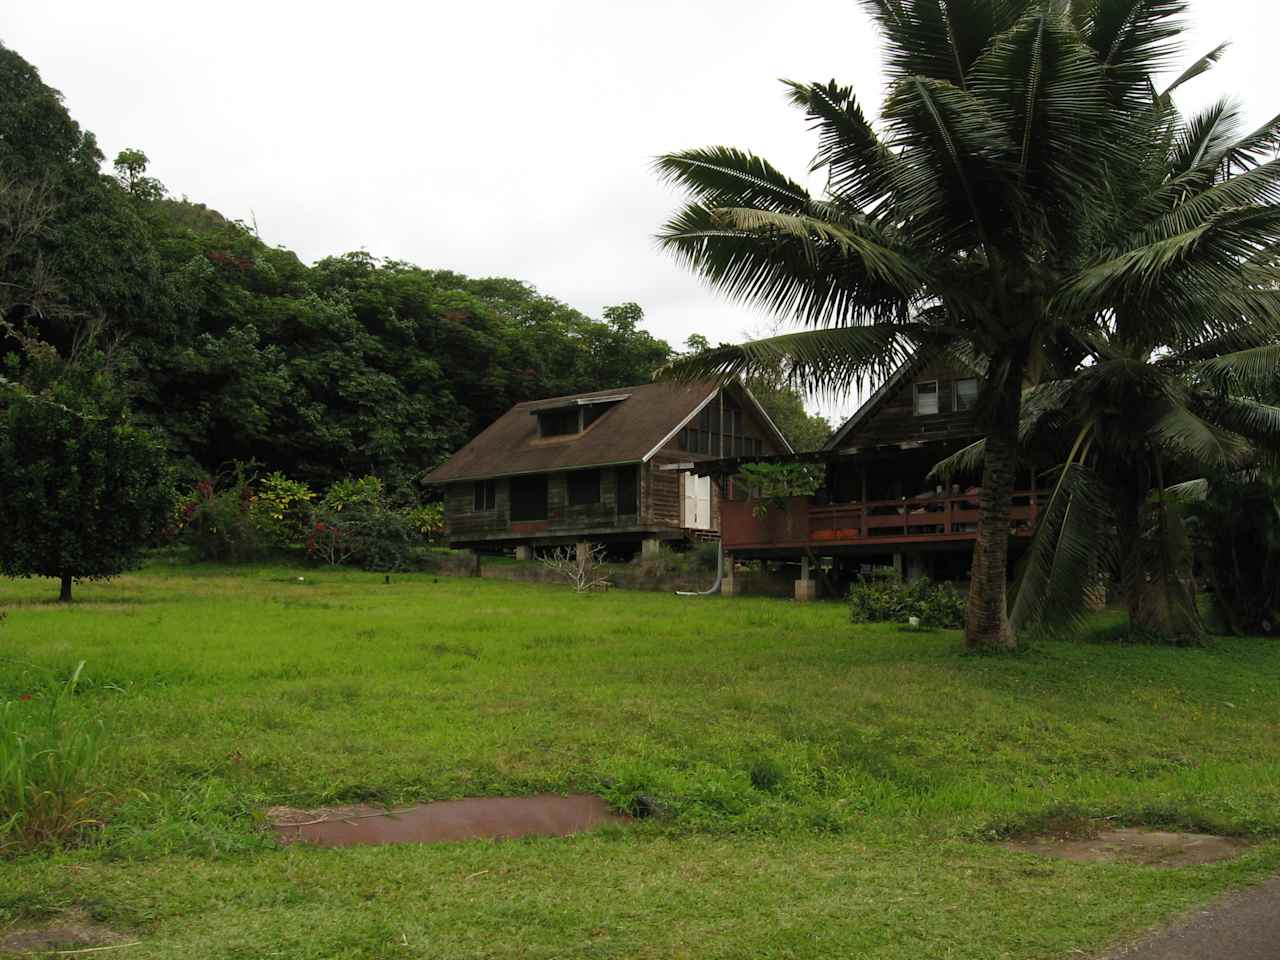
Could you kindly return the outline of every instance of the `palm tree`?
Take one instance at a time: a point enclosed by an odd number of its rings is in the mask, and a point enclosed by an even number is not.
[[[670,364],[669,376],[730,378],[782,361],[804,387],[837,391],[885,373],[922,345],[946,344],[985,358],[987,374],[979,404],[986,425],[980,524],[974,558],[965,634],[970,647],[1009,649],[1017,646],[1006,603],[1009,516],[1023,388],[1066,349],[1120,301],[1163,310],[1192,303],[1214,323],[1244,313],[1280,319],[1267,263],[1242,276],[1239,260],[1274,245],[1280,225],[1272,174],[1232,190],[1254,172],[1256,156],[1280,124],[1273,124],[1233,152],[1229,182],[1209,187],[1192,175],[1169,188],[1180,198],[1178,216],[1167,216],[1171,203],[1121,203],[1149,159],[1149,145],[1168,125],[1152,108],[1151,78],[1170,63],[1185,2],[1169,0],[861,0],[883,32],[889,83],[878,132],[848,87],[788,82],[790,96],[819,136],[812,170],[827,169],[827,188],[817,197],[759,157],[730,147],[711,147],[664,155],[656,162],[661,175],[686,190],[691,200],[664,226],[659,238],[679,259],[729,295],[799,321],[812,329],[709,352]],[[1217,51],[1183,75],[1200,73]]]
[[[1204,632],[1194,599],[1186,584],[1192,554],[1181,519],[1181,494],[1191,486],[1187,479],[1240,472],[1256,464],[1259,456],[1280,451],[1280,409],[1255,398],[1280,378],[1280,347],[1267,327],[1242,321],[1228,336],[1208,334],[1201,341],[1173,351],[1142,336],[1160,328],[1120,323],[1091,337],[1089,361],[1067,377],[1042,381],[1024,394],[1020,439],[1022,451],[1036,463],[1059,462],[1056,487],[1039,521],[1018,582],[1012,610],[1014,629],[1037,626],[1055,629],[1079,625],[1091,590],[1111,568],[1119,571],[1132,627],[1141,633],[1197,642]],[[971,470],[983,454],[977,443],[935,467],[940,474]]]

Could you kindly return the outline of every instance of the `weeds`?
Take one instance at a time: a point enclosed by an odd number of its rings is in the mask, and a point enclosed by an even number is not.
[[[53,684],[42,694],[24,694],[0,704],[0,852],[70,843],[96,822],[91,812],[99,793],[93,779],[100,755],[101,723],[74,715],[71,704],[85,663],[81,661],[66,683]]]

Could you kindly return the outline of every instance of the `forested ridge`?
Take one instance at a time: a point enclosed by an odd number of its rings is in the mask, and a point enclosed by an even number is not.
[[[606,308],[597,320],[515,278],[478,279],[360,252],[328,256],[309,266],[287,248],[268,244],[253,228],[185,198],[175,200],[147,171],[142,150],[123,150],[109,174],[95,138],[70,116],[59,93],[43,83],[36,68],[13,51],[0,46],[0,194],[4,291],[0,303],[9,331],[38,336],[67,357],[85,349],[103,353],[127,385],[136,421],[160,434],[181,474],[193,480],[245,461],[322,486],[346,476],[377,475],[393,490],[409,493],[425,470],[440,462],[517,401],[647,381],[673,348],[642,329],[643,310],[632,302]],[[806,416],[796,394],[775,388],[765,400],[786,429],[820,439],[826,423]],[[12,373],[22,361],[14,336],[3,347]]]

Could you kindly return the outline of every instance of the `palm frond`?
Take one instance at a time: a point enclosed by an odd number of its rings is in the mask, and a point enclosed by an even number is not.
[[[792,102],[806,111],[812,131],[817,132],[820,141],[810,171],[827,168],[829,180],[828,189],[847,203],[869,211],[880,205],[891,189],[897,158],[881,140],[867,119],[850,88],[838,86],[834,80],[826,84],[804,84],[786,80]]]
[[[918,324],[885,324],[795,332],[737,345],[725,345],[697,354],[675,358],[658,371],[657,378],[687,382],[710,379],[724,382],[761,373],[772,373],[781,368],[792,385],[808,393],[828,392],[833,394],[883,379],[905,362],[924,344],[935,341],[935,332]]]
[[[1280,342],[1273,342],[1264,345],[1219,355],[1191,366],[1187,372],[1193,380],[1206,383],[1223,393],[1248,394],[1256,397],[1264,395],[1268,391],[1275,391],[1280,381]]]
[[[1149,429],[1153,442],[1168,455],[1212,468],[1227,468],[1238,465],[1248,459],[1249,446],[1216,414],[1211,419],[1203,418],[1191,409],[1179,404],[1169,404],[1163,414],[1154,420]]]
[[[1168,102],[1173,92],[1185,84],[1209,71],[1216,64],[1220,61],[1230,44],[1229,42],[1224,42],[1197,60],[1180,74],[1159,96],[1161,101]]]
[[[1116,539],[1113,534],[1114,520],[1111,505],[1113,496],[1099,476],[1088,466],[1075,462],[1066,465],[1048,505],[1038,516],[1034,535],[1023,561],[1015,588],[1011,619],[1015,629],[1034,627],[1056,632],[1079,627],[1086,616],[1088,595],[1112,561]]]
[[[909,302],[918,294],[919,281],[909,261],[898,255],[892,240],[869,222],[818,223],[815,219],[771,217],[769,211],[735,209],[728,211],[691,203],[666,224],[659,236],[660,244],[716,288],[737,300],[814,325],[865,323],[905,319]]]
[[[714,146],[661,155],[653,162],[660,179],[685,189],[695,201],[711,207],[726,206],[750,206],[773,211],[795,211],[804,209],[812,200],[804,187],[788,178],[765,160],[748,152],[725,146]]]

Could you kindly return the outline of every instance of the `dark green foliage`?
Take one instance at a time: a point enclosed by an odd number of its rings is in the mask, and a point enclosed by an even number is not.
[[[947,583],[934,583],[925,576],[909,582],[902,581],[891,569],[884,573],[858,582],[851,587],[848,596],[851,620],[855,623],[891,622],[905,624],[913,617],[919,618],[919,626],[941,628],[961,628],[965,623],[965,597],[957,590]]]
[[[1260,471],[1254,474],[1223,476],[1210,480],[1205,498],[1189,505],[1191,533],[1212,589],[1213,609],[1228,631],[1237,634],[1280,634],[1280,475]]]
[[[132,405],[144,423],[156,429],[193,482],[239,460],[322,486],[349,475],[378,474],[398,500],[416,500],[416,480],[518,401],[648,381],[671,350],[640,328],[644,312],[632,302],[610,307],[598,321],[516,280],[473,278],[355,252],[306,266],[290,251],[265,244],[253,230],[197,203],[166,198],[164,186],[146,174],[145,152],[129,148],[116,157],[117,178],[100,173],[103,158],[91,134],[81,130],[31,64],[0,46],[0,226],[38,199],[38,216],[16,244],[0,230],[0,319],[28,322],[65,356],[86,317],[102,318],[130,366]]]
[[[63,600],[70,600],[71,581],[111,578],[136,565],[140,550],[155,539],[171,521],[174,499],[173,485],[160,442],[131,423],[118,389],[96,362],[65,364],[46,354],[35,358],[23,374],[23,391],[9,389],[0,394],[0,571],[11,577],[47,576],[62,579]]]

